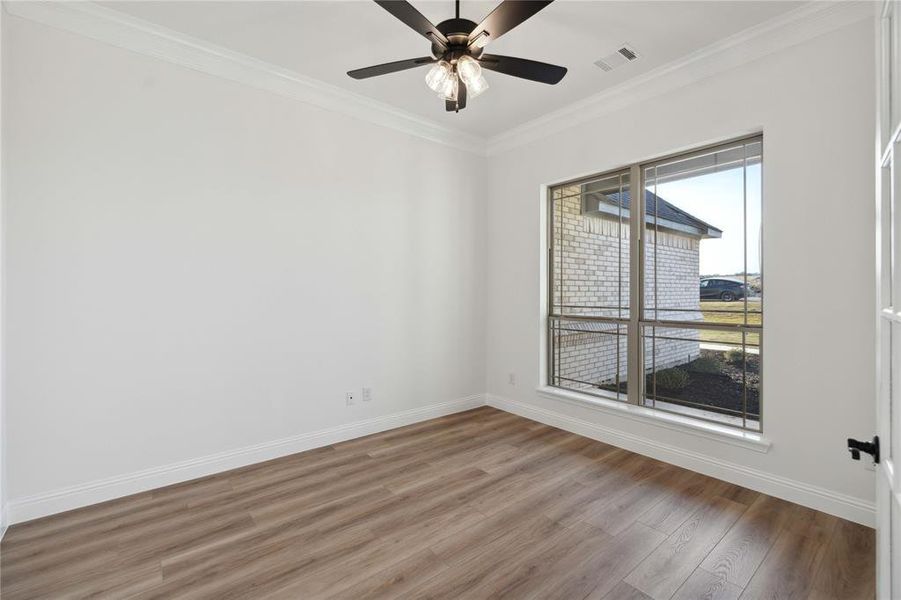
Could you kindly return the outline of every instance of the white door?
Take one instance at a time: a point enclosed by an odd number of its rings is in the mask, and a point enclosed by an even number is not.
[[[901,240],[897,239],[901,231],[901,121],[901,55],[898,50],[901,37],[901,2],[888,0],[884,5],[878,27],[877,116],[877,183],[876,187],[877,247],[877,383],[876,430],[879,446],[879,459],[876,465],[877,523],[877,595],[878,599],[901,599],[901,471],[901,464],[895,466],[894,459],[901,458]]]

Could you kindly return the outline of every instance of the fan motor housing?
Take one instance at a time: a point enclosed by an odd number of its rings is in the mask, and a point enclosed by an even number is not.
[[[443,58],[447,55],[454,60],[464,54],[469,54],[477,58],[482,52],[481,48],[471,47],[467,49],[469,34],[477,27],[477,23],[467,19],[459,18],[454,18],[443,21],[434,26],[449,40],[449,48],[446,49],[438,44],[432,43],[432,53],[435,58]]]

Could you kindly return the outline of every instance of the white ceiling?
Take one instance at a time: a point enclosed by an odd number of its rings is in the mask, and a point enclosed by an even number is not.
[[[104,2],[105,6],[289,69],[296,72],[384,102],[462,132],[491,137],[687,55],[748,28],[797,8],[804,2],[774,1],[557,1],[488,47],[487,52],[533,59],[565,66],[570,70],[561,83],[553,87],[486,72],[491,88],[458,114],[444,112],[443,103],[424,85],[425,67],[361,81],[347,77],[347,70],[429,54],[428,42],[370,0],[341,2],[198,1]],[[627,41],[642,58],[606,74],[592,63],[614,51]],[[453,1],[413,0],[413,4],[434,23],[453,17]],[[460,16],[479,22],[499,1],[463,0]]]

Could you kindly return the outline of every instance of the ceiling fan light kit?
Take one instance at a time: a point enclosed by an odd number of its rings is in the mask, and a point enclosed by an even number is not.
[[[511,76],[552,85],[558,83],[567,72],[566,68],[530,60],[498,55],[483,54],[483,47],[528,19],[554,0],[504,0],[479,24],[459,17],[459,0],[456,0],[456,17],[434,25],[405,0],[374,0],[383,8],[430,41],[432,56],[405,60],[349,71],[348,75],[355,79],[362,79],[401,71],[425,65],[432,65],[425,78],[427,86],[445,101],[446,111],[458,112],[465,108],[467,100],[478,96],[490,87],[482,69],[491,70]]]
[[[454,75],[445,81],[438,95],[445,100],[450,101],[457,101],[460,83],[458,78]]]
[[[474,98],[480,95],[489,88],[488,82],[484,76],[481,75],[471,82],[466,84],[470,98]]]
[[[457,64],[457,70],[461,79],[467,84],[471,83],[481,76],[481,68],[476,60],[467,54],[458,59]]]
[[[476,97],[488,89],[489,85],[482,73],[481,68],[476,60],[467,55],[458,59],[455,65],[442,60],[432,66],[426,76],[426,84],[442,98],[446,100],[457,101],[459,86],[466,85],[467,93],[469,100]]]
[[[440,61],[430,69],[426,76],[426,85],[437,93],[443,90],[444,84],[447,81],[453,76],[453,68],[451,64],[445,61]]]

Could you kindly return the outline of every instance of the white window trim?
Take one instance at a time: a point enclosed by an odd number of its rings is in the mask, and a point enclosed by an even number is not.
[[[680,415],[670,413],[642,406],[549,386],[540,386],[535,391],[542,397],[563,401],[583,407],[587,407],[602,413],[616,416],[724,443],[762,453],[767,453],[772,445],[770,440],[761,434]]]

